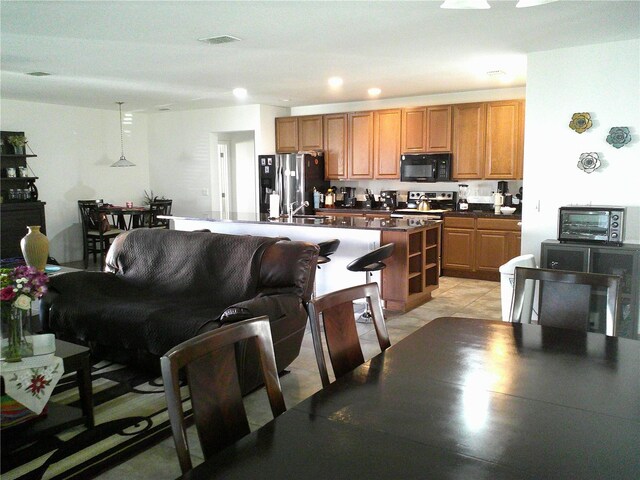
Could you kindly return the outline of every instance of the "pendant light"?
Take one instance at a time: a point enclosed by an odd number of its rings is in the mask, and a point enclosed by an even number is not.
[[[121,155],[120,159],[111,165],[111,167],[128,167],[135,166],[135,164],[127,160],[124,155],[123,140],[122,114],[122,104],[125,102],[116,102],[119,106],[120,128],[121,150]]]

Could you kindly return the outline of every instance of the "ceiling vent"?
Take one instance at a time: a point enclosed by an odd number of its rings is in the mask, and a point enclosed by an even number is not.
[[[37,71],[35,72],[31,72],[25,73],[28,75],[38,77],[46,76],[50,76],[52,74],[45,72]]]
[[[223,35],[219,36],[197,39],[201,42],[215,45],[235,42],[240,40],[239,38],[229,35]]]

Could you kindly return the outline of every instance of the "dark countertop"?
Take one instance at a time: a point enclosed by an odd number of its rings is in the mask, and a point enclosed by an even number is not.
[[[184,215],[159,216],[159,218],[167,218],[175,220],[186,220],[220,222],[262,224],[271,224],[295,226],[306,226],[330,228],[340,228],[388,231],[386,230],[409,231],[436,225],[443,221],[420,218],[398,218],[353,216],[323,213],[318,216],[304,218],[300,217],[289,220],[287,216],[276,219],[269,219],[267,214],[262,214],[231,212],[227,213],[215,212],[203,212],[198,214]]]
[[[379,214],[384,216],[389,215],[394,211],[392,210],[383,209],[377,208],[369,208],[369,209],[354,207],[338,207],[334,208],[319,208],[315,211],[325,214],[338,214],[342,213],[353,214],[363,214],[374,215]]]

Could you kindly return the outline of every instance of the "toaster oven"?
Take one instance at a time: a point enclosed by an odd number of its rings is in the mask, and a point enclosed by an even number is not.
[[[560,206],[558,226],[558,241],[563,242],[586,242],[622,246],[624,234],[625,207],[613,206]]]

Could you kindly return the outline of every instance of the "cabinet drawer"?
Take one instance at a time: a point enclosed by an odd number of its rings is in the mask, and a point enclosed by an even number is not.
[[[477,229],[492,230],[520,231],[522,227],[518,224],[522,221],[518,219],[510,219],[488,218],[478,218],[476,225]]]
[[[446,217],[445,215],[444,222],[445,229],[446,227],[459,228],[467,228],[471,229],[475,228],[475,218],[471,217]]]

